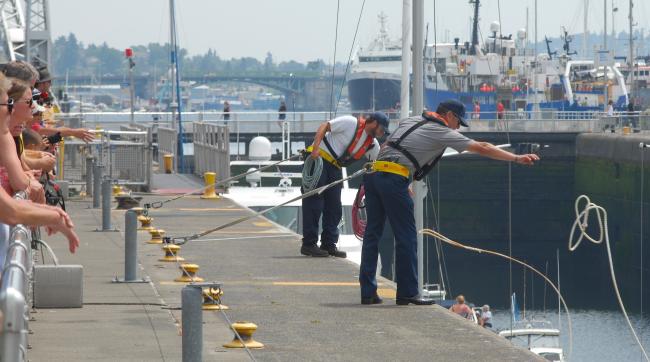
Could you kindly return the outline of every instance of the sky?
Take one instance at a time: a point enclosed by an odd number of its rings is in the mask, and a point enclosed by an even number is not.
[[[356,41],[352,44],[363,0],[176,0],[179,47],[187,48],[190,54],[202,54],[212,47],[221,58],[251,56],[262,60],[270,51],[275,61],[295,60],[303,62],[320,58],[330,63],[334,57],[337,5],[340,4],[336,60],[346,62],[351,48],[367,45],[379,31],[378,14],[383,11],[388,17],[389,35],[398,40],[401,34],[402,0],[366,0]],[[52,38],[73,32],[84,43],[105,43],[118,48],[157,42],[163,43],[169,40],[169,0],[50,0]],[[528,20],[529,39],[534,40],[534,0],[482,0],[479,19],[484,38],[491,23],[498,20],[500,7],[502,34],[516,34],[519,29],[526,28],[526,8],[529,12]],[[545,36],[560,36],[561,27],[565,26],[570,33],[582,33],[584,0],[538,0],[538,38],[541,42]],[[436,24],[438,42],[459,37],[462,43],[470,39],[470,19],[473,7],[466,0],[436,0]],[[611,0],[590,0],[588,29],[593,32],[603,32],[604,1],[608,8],[607,29],[611,32],[612,21]],[[637,0],[634,13],[639,27],[650,28],[650,3],[645,0]],[[628,0],[612,0],[619,10],[615,15],[616,30],[620,31],[628,27]],[[425,0],[425,24],[429,24],[429,44],[434,40],[434,0]]]

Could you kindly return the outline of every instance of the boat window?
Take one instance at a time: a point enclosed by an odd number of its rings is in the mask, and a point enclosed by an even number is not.
[[[560,354],[558,353],[548,352],[550,353],[539,353],[540,356],[549,361],[560,361],[562,360]]]
[[[401,56],[360,56],[359,58],[359,62],[374,62],[393,61],[401,61]]]
[[[559,348],[559,340],[558,336],[542,335],[531,335],[531,348]]]

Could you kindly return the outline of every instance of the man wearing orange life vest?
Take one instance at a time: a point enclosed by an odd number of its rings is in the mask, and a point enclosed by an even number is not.
[[[379,144],[377,139],[388,133],[389,119],[383,112],[374,112],[366,117],[342,116],[323,123],[319,126],[312,145],[307,149],[314,159],[321,157],[323,161],[323,169],[316,186],[317,188],[341,179],[342,175],[341,167],[345,167],[364,156],[370,160],[374,160],[379,150]],[[342,217],[341,191],[342,187],[340,184],[326,190],[321,194],[313,195],[302,200],[303,232],[302,245],[300,251],[302,255],[317,257],[335,256],[345,258],[346,253],[337,249],[339,233],[338,226]],[[322,214],[322,221],[321,246],[317,247],[319,227],[319,222]]]

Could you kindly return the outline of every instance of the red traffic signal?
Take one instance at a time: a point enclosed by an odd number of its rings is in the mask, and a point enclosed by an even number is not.
[[[125,57],[130,58],[133,56],[133,52],[132,48],[126,48],[125,51]]]

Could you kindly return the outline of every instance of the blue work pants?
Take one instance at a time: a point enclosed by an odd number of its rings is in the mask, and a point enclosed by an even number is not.
[[[342,217],[342,212],[341,193],[342,185],[338,184],[329,188],[321,194],[318,194],[302,199],[303,233],[302,245],[316,245],[318,240],[319,222],[322,214],[322,223],[321,246],[325,248],[335,246],[338,241],[339,235],[338,226]],[[342,179],[342,170],[323,159],[323,170],[316,187],[320,187]]]
[[[359,278],[362,298],[369,298],[375,295],[377,289],[376,274],[378,255],[378,245],[383,233],[386,218],[388,218],[395,237],[395,280],[397,284],[397,296],[406,298],[418,295],[417,262],[417,240],[414,213],[414,203],[408,191],[409,180],[402,176],[390,173],[380,172],[364,175],[366,213],[367,217],[367,224],[363,240]]]

